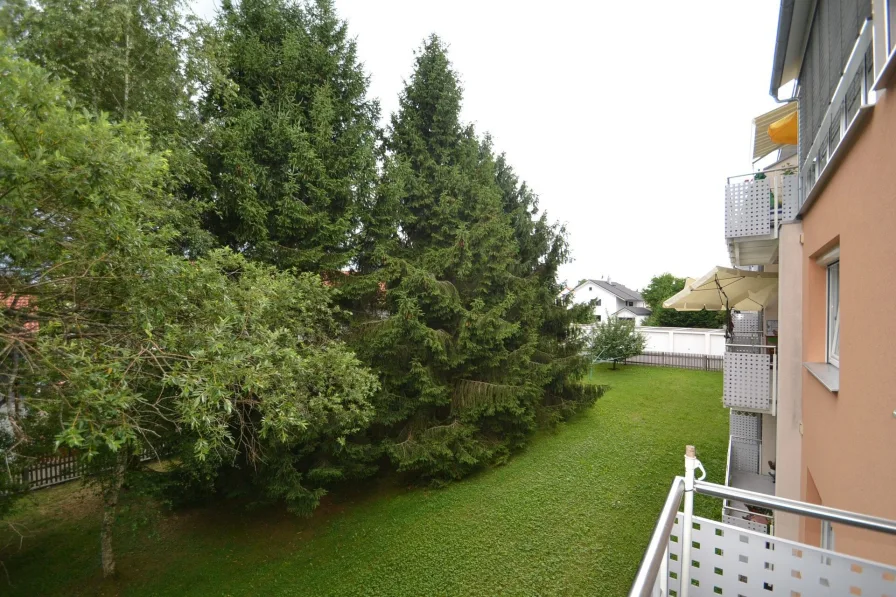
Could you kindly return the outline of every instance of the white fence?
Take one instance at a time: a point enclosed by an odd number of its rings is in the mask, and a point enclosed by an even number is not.
[[[645,352],[662,352],[682,354],[707,355],[723,356],[725,352],[724,329],[684,328],[654,327],[647,326],[638,328],[647,340]]]

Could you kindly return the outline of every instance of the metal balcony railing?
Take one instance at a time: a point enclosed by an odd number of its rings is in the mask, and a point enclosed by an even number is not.
[[[873,32],[872,19],[867,19],[864,24],[854,46],[824,117],[820,124],[812,144],[807,153],[802,169],[802,183],[800,207],[813,196],[813,191],[831,172],[834,164],[845,150],[840,150],[862,114],[876,102],[876,94],[873,88],[874,73],[873,62]]]
[[[775,346],[756,344],[727,344],[723,365],[724,376],[723,387],[723,402],[726,407],[744,411],[776,414],[777,398],[777,352]]]
[[[774,479],[769,475],[761,475],[761,468],[763,455],[761,438],[747,438],[730,435],[729,440],[726,474],[726,486],[771,495],[775,494]],[[739,501],[724,499],[722,511],[722,522],[762,533],[769,533],[772,528],[774,517],[771,511],[751,506]]]
[[[733,176],[728,179],[725,191],[725,237],[730,240],[744,240],[752,237],[762,239],[777,238],[779,225],[786,221],[795,219],[798,211],[798,192],[799,178],[795,168]]]
[[[762,324],[762,314],[758,311],[732,311],[730,315],[733,334],[740,335],[761,335],[763,331]],[[762,342],[743,342],[741,343],[760,344]]]
[[[704,482],[695,478],[695,470],[704,470],[696,458],[693,446],[688,446],[685,458],[685,476],[675,478],[629,593],[630,597],[697,597],[721,595],[760,595],[774,597],[814,597],[818,595],[896,595],[896,568],[887,565],[834,552],[700,517],[693,516],[693,497],[695,493],[864,529],[896,536],[896,521],[889,520]]]

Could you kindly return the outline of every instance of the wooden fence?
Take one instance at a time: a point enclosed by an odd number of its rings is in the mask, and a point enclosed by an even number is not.
[[[43,458],[38,462],[25,468],[22,473],[16,480],[18,484],[25,485],[31,490],[40,489],[80,478],[85,472],[84,463],[74,454]]]
[[[625,360],[626,364],[648,365],[698,370],[723,371],[723,356],[686,353],[662,352],[645,352],[640,355]]]
[[[14,480],[16,484],[24,486],[31,490],[41,489],[81,478],[85,473],[87,467],[76,454],[68,454],[42,458],[37,462],[24,468],[21,474],[15,476]],[[140,459],[144,461],[155,457],[148,452],[141,455]]]

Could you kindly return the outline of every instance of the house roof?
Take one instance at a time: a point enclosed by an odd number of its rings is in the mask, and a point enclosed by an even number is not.
[[[624,307],[612,315],[615,316],[624,311],[627,311],[634,315],[639,316],[648,316],[652,314],[652,312],[650,309],[643,307]]]
[[[798,76],[802,63],[813,12],[816,2],[812,0],[781,0],[779,10],[778,22],[771,80],[770,85],[770,94],[777,99],[778,89],[784,84]]]
[[[567,290],[561,291],[560,296],[564,296],[566,293],[575,292],[587,285],[591,285],[598,286],[607,291],[624,300],[633,301],[644,301],[642,295],[636,291],[630,289],[620,283],[603,280],[586,279],[575,287]]]
[[[642,301],[644,300],[641,294],[636,291],[632,290],[617,282],[613,282],[604,280],[587,280],[575,288],[577,289],[585,284],[589,283],[598,286],[622,299],[634,301]]]
[[[31,303],[32,297],[28,295],[4,294],[0,292],[0,306],[4,307],[8,310],[13,311],[17,310],[26,312],[32,310]],[[38,321],[26,321],[23,326],[26,331],[35,331],[40,328]]]

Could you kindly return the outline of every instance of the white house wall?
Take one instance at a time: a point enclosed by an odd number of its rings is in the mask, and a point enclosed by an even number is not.
[[[587,303],[595,299],[601,300],[601,305],[595,308],[595,315],[600,315],[604,322],[609,316],[614,313],[626,305],[617,306],[618,297],[595,285],[592,286],[584,285],[573,294],[573,303],[578,304]]]
[[[625,300],[597,285],[585,284],[571,293],[574,304],[583,304],[595,299],[601,300],[601,305],[595,308],[595,315],[600,315],[603,321],[613,314],[627,306]],[[645,301],[633,301],[635,307],[646,307]]]

